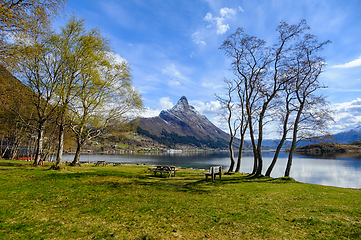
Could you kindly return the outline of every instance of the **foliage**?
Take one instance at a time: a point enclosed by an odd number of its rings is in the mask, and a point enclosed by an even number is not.
[[[1,0],[0,3],[0,61],[8,60],[8,58],[11,58],[11,48],[9,48],[8,44],[13,36],[13,34],[30,32],[35,29],[39,29],[39,25],[49,26],[51,19],[52,18],[57,15],[61,12],[65,5],[65,0]]]
[[[129,66],[125,61],[117,63],[115,54],[111,50],[108,39],[103,37],[99,29],[86,30],[83,20],[72,16],[59,33],[54,32],[41,25],[37,28],[18,35],[14,40],[12,47],[16,51],[15,60],[7,62],[14,73],[30,90],[30,102],[34,107],[34,113],[31,120],[35,122],[34,126],[37,131],[37,150],[34,164],[39,164],[44,145],[45,130],[51,120],[58,124],[58,141],[56,166],[61,164],[64,141],[64,136],[66,128],[69,124],[77,140],[77,155],[79,158],[80,150],[86,141],[101,134],[109,125],[118,126],[126,121],[134,112],[142,107],[141,97],[133,87]]]
[[[0,160],[0,220],[0,239],[7,239],[143,239],[173,239],[178,238],[193,239],[356,239],[361,237],[361,191],[357,189],[347,189],[299,183],[289,178],[257,178],[239,174],[227,175],[222,176],[222,181],[206,181],[202,171],[182,169],[174,178],[156,177],[147,170],[147,166],[131,166],[133,165],[97,167],[90,165],[74,168],[67,167],[61,171],[49,171],[47,167],[32,167],[30,163],[25,162]]]

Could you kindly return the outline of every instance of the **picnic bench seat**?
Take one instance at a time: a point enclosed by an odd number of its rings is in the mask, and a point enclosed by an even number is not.
[[[152,171],[153,171],[155,175],[159,172],[162,176],[163,174],[164,173],[168,173],[170,178],[171,177],[173,172],[174,176],[176,175],[176,171],[179,171],[173,166],[155,166],[157,167],[153,167],[147,168]]]
[[[222,167],[220,166],[214,166],[210,167],[210,168],[209,172],[204,173],[206,177],[206,180],[208,180],[208,176],[211,176],[213,182],[215,180],[215,176],[218,175],[219,175],[220,181],[221,179],[222,171]]]

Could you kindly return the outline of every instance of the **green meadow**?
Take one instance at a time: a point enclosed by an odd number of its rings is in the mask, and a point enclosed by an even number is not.
[[[156,176],[148,170],[148,166],[126,165],[120,166],[96,166],[92,164],[75,167],[68,166],[60,170],[50,170],[51,164],[40,167],[33,167],[30,162],[0,160],[0,239],[361,239],[361,189],[348,189],[300,183],[288,178],[258,178],[240,174],[222,175],[222,182],[217,177],[215,182],[205,180],[203,172],[199,170],[181,169],[174,177]]]

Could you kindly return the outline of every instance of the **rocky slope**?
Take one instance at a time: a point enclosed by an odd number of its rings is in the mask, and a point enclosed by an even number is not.
[[[162,111],[158,116],[150,118],[140,118],[139,121],[138,132],[154,139],[162,142],[169,146],[179,144],[191,145],[197,147],[205,147],[227,149],[230,137],[229,135],[217,127],[212,123],[203,115],[198,112],[193,106],[189,105],[187,98],[183,96],[172,109]]]

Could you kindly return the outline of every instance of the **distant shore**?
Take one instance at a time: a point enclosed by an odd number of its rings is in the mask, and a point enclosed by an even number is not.
[[[305,152],[310,153],[314,153],[321,152],[319,153],[334,152],[342,153],[351,152],[361,152],[361,146],[357,145],[345,144],[325,143],[317,143],[315,144],[310,144],[296,149],[296,152],[301,152],[299,153]]]

